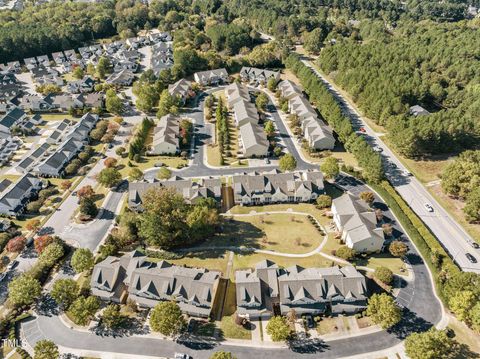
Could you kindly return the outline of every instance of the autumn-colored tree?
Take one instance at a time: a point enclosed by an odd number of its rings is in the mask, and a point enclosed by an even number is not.
[[[39,236],[34,239],[34,247],[37,253],[40,254],[41,254],[46,247],[50,244],[54,242],[54,237],[49,235],[42,235],[44,236]]]
[[[41,227],[41,223],[40,220],[34,218],[27,221],[26,224],[25,228],[30,231],[35,232],[37,232],[40,227]]]
[[[61,189],[65,191],[69,189],[70,189],[70,188],[72,184],[72,182],[67,180],[63,181],[62,181],[60,185]]]
[[[26,240],[25,237],[21,236],[17,236],[9,240],[6,247],[8,252],[12,252],[19,253],[23,250],[26,244]]]
[[[84,186],[77,191],[77,195],[79,199],[88,198],[92,197],[95,193],[92,187],[93,186],[87,185],[85,186]]]
[[[104,162],[105,167],[110,168],[115,167],[117,164],[117,159],[116,159],[112,157],[108,157]]]

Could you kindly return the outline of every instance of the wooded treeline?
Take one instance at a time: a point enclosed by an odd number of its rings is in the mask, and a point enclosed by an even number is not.
[[[478,142],[480,131],[480,48],[479,24],[472,21],[456,23],[405,22],[392,32],[387,32],[382,25],[374,27],[374,23],[367,23],[359,29],[362,42],[350,39],[338,39],[334,46],[328,45],[322,50],[317,63],[322,70],[331,75],[335,82],[350,93],[365,114],[378,124],[385,126],[390,134],[390,140],[401,153],[409,158],[429,154],[457,151],[475,146]],[[409,107],[418,104],[430,111],[430,115],[414,117],[409,114]]]

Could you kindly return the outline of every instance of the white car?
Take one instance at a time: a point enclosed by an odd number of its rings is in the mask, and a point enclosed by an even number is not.
[[[174,355],[174,359],[191,359],[191,357],[187,354],[179,353],[175,353]]]
[[[428,203],[425,203],[424,205],[427,211],[430,212],[434,212],[434,208]]]

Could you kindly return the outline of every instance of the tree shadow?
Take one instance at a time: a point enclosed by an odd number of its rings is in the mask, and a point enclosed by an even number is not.
[[[329,345],[322,340],[317,338],[309,338],[306,333],[297,333],[294,337],[287,341],[287,344],[290,350],[297,353],[304,354],[311,354],[316,353],[323,352],[329,348]]]
[[[432,323],[418,316],[407,308],[403,308],[402,318],[400,322],[391,328],[386,331],[392,333],[400,339],[404,340],[407,336],[415,332],[424,332],[430,329],[433,325]]]

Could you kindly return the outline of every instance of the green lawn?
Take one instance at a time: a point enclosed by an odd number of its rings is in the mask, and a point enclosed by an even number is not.
[[[226,274],[227,263],[228,263],[227,251],[223,250],[206,250],[202,251],[197,251],[189,253],[186,253],[184,258],[172,260],[166,260],[173,264],[180,265],[184,265],[190,267],[206,268],[212,270],[219,271]],[[148,259],[154,261],[158,261],[161,259],[153,258]]]
[[[220,166],[220,154],[218,145],[207,145],[206,147],[207,163],[212,166]]]
[[[178,156],[164,156],[160,155],[158,156],[143,156],[140,162],[138,163],[128,159],[128,157],[123,158],[119,160],[118,168],[123,178],[128,177],[130,170],[135,167],[143,171],[155,167],[155,163],[163,163],[167,167],[176,169],[180,166],[186,166],[188,163],[188,161]],[[127,165],[129,161],[133,164],[132,168]]]
[[[321,335],[329,334],[334,333],[338,331],[335,318],[322,318],[317,324],[317,332]]]
[[[324,223],[328,223],[328,218],[324,216],[324,211],[316,208],[316,206],[312,204],[306,203],[290,203],[286,204],[276,204],[260,206],[235,206],[230,209],[230,212],[234,214],[246,214],[250,213],[254,211],[258,213],[262,212],[277,211],[286,211],[290,209],[295,212],[300,212],[312,215],[322,224]]]
[[[310,222],[306,216],[290,214],[268,214],[243,217],[236,217],[226,220],[223,226],[223,231],[200,246],[230,246],[241,247],[241,246],[274,251],[284,253],[307,253],[315,249],[321,242],[323,238],[319,232]]]
[[[454,330],[455,334],[455,339],[460,343],[468,346],[470,350],[476,353],[480,354],[480,335],[470,329],[463,323],[452,317],[449,322],[448,327]]]
[[[78,120],[72,116],[68,114],[62,113],[49,113],[47,114],[42,114],[41,116],[43,121],[61,121],[65,119],[74,120]]]
[[[375,269],[379,267],[386,267],[390,269],[393,273],[406,275],[408,273],[406,272],[401,273],[401,269],[405,268],[404,262],[399,258],[394,257],[387,253],[383,253],[379,254],[375,254],[369,255],[367,259],[356,260],[355,263],[358,266],[366,266],[370,268]]]
[[[234,283],[230,282],[228,288],[225,298],[223,316],[220,322],[219,327],[221,331],[222,336],[226,338],[239,339],[243,339],[247,340],[251,339],[251,331],[248,329],[238,325],[235,322],[236,300],[236,289]]]

